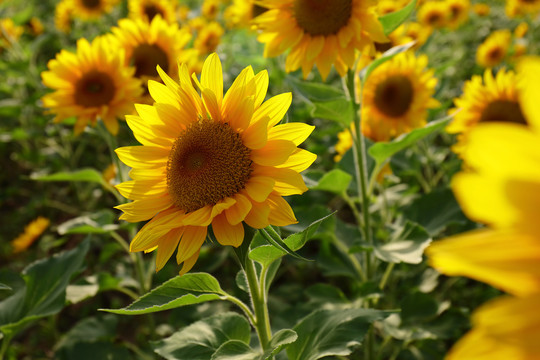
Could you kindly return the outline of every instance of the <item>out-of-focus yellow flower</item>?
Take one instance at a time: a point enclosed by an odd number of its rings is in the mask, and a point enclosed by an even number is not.
[[[447,25],[450,15],[446,2],[440,1],[431,1],[422,4],[418,10],[417,17],[418,21],[421,25],[426,26],[437,29],[441,28]]]
[[[485,16],[489,15],[490,11],[490,7],[488,4],[482,3],[477,3],[473,5],[473,12],[477,15],[482,17]]]
[[[102,172],[103,179],[104,179],[106,183],[111,184],[112,184],[117,174],[117,169],[113,162]]]
[[[461,153],[466,146],[468,134],[474,127],[480,123],[496,121],[525,124],[526,120],[521,110],[517,89],[517,79],[514,71],[506,71],[502,68],[494,78],[491,70],[486,70],[483,77],[475,75],[470,80],[465,83],[462,96],[454,100],[455,108],[451,109],[449,113],[455,113],[453,120],[447,127],[447,132],[459,134],[457,144],[453,145],[453,149],[457,154]]]
[[[494,67],[500,64],[506,56],[511,43],[511,32],[506,29],[495,31],[488,36],[483,43],[479,45],[476,54],[476,61],[480,66],[488,68]]]
[[[511,17],[511,18],[519,16],[529,15],[536,16],[540,11],[540,0],[507,0],[505,9],[507,16]]]
[[[224,14],[224,18],[226,22],[227,27],[232,28],[246,28],[250,26],[251,20],[266,11],[267,9],[259,5],[255,4],[255,0],[234,0],[232,4],[226,8]]]
[[[24,232],[11,242],[12,247],[14,253],[22,252],[29,248],[35,241],[46,229],[49,226],[50,222],[48,219],[41,216],[29,223],[25,228]]]
[[[524,38],[527,33],[529,29],[529,25],[525,22],[521,22],[515,29],[514,32],[514,36],[517,38]]]
[[[24,30],[21,26],[17,25],[13,22],[11,18],[0,19],[0,50],[3,48],[10,48],[12,43],[18,41]]]
[[[525,58],[518,63],[518,86],[523,112],[528,124],[500,122],[480,124],[469,133],[467,144],[463,152],[466,170],[456,175],[452,182],[452,187],[463,210],[470,219],[489,225],[487,229],[473,231],[434,243],[426,250],[431,265],[445,274],[470,277],[490,284],[515,296],[496,299],[477,310],[472,317],[473,329],[458,342],[447,358],[451,360],[485,359],[496,360],[511,359],[522,360],[537,359],[540,352],[540,314],[537,310],[540,303],[540,226],[538,220],[538,211],[540,204],[540,112],[538,101],[540,94],[540,58]]]
[[[351,124],[350,128],[342,131],[337,134],[338,140],[335,146],[336,155],[334,157],[334,162],[340,162],[344,155],[348,150],[352,148],[353,142],[352,133],[354,133],[354,124]]]
[[[408,1],[398,0],[381,0],[377,2],[377,6],[376,10],[378,15],[381,16],[398,11],[408,4]]]
[[[404,52],[398,54],[391,59],[378,66],[369,76],[365,82],[362,92],[363,96],[362,107],[362,127],[364,135],[375,141],[386,141],[426,124],[427,109],[439,106],[439,102],[432,97],[438,80],[433,76],[434,71],[427,68],[428,58],[424,55],[417,57],[411,52]]]
[[[117,4],[117,0],[63,0],[61,1],[66,2],[66,6],[70,8],[72,16],[85,21],[92,20],[96,20],[101,19],[103,15],[111,12],[113,8]]]
[[[27,23],[26,25],[29,31],[33,36],[37,36],[43,33],[44,29],[44,27],[41,21],[36,17],[32,17]]]
[[[55,10],[55,15],[54,19],[55,27],[60,31],[64,33],[70,33],[73,19],[73,10],[69,3],[63,0],[56,5]]]
[[[333,65],[341,76],[345,75],[348,69],[353,67],[355,59],[355,50],[362,50],[366,47],[373,49],[373,42],[386,42],[387,40],[376,14],[376,2],[372,0],[342,0],[326,1],[300,0],[267,0],[263,4],[270,9],[252,21],[261,31],[258,37],[259,41],[265,43],[264,57],[274,57],[290,49],[286,61],[286,71],[291,72],[301,68],[305,78],[316,64],[322,78],[326,79]]]
[[[179,21],[179,22],[183,24],[184,23],[188,20],[190,9],[188,6],[182,5],[180,7],[179,5],[176,11],[177,18]]]
[[[466,22],[468,20],[470,5],[470,0],[446,0],[446,4],[449,12],[449,17],[447,22],[447,26],[451,29],[456,29]]]
[[[118,131],[118,118],[124,119],[124,115],[132,113],[134,101],[139,97],[142,91],[141,82],[134,77],[135,68],[125,66],[125,54],[123,50],[118,48],[107,36],[96,37],[90,44],[85,38],[77,40],[77,49],[76,54],[63,50],[54,59],[49,61],[48,66],[49,71],[42,72],[41,76],[44,84],[55,91],[46,95],[42,99],[44,107],[49,108],[51,113],[56,114],[55,121],[59,122],[74,115],[77,119],[74,130],[75,134],[80,134],[88,124],[95,125],[98,118],[102,120],[109,131],[115,135]]]
[[[206,55],[216,50],[217,46],[221,43],[221,38],[224,34],[224,30],[220,24],[214,21],[212,21],[203,27],[198,33],[195,39],[193,46],[196,49],[202,54]]]
[[[176,3],[178,2],[167,0],[128,0],[129,19],[139,19],[148,22],[152,21],[155,16],[159,15],[166,21],[171,24],[176,22]]]
[[[202,3],[201,13],[204,17],[210,20],[214,20],[217,18],[220,8],[220,0],[204,0],[203,5]]]
[[[157,248],[156,269],[160,270],[177,249],[177,263],[182,264],[181,274],[190,270],[196,261],[210,225],[217,240],[222,245],[240,246],[244,239],[244,222],[253,228],[259,229],[270,225],[283,226],[298,222],[284,196],[300,194],[307,190],[300,172],[310,166],[317,156],[298,147],[311,133],[315,127],[302,123],[278,124],[291,104],[292,98],[290,93],[275,96],[264,102],[269,81],[267,71],[255,74],[250,66],[241,72],[224,96],[221,61],[214,52],[204,63],[200,81],[190,77],[186,65],[181,66],[178,83],[161,71],[160,75],[166,85],[153,81],[149,81],[149,90],[155,101],[154,105],[137,105],[138,116],[126,116],[126,120],[143,146],[123,147],[115,150],[121,161],[132,168],[130,175],[133,179],[115,186],[122,195],[135,201],[116,207],[125,213],[120,218],[132,222],[149,220],[130,243],[130,251],[151,251]],[[201,95],[194,89],[192,81],[199,87]]]

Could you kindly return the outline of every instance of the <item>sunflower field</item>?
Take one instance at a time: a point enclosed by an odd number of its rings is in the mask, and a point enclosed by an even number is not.
[[[305,360],[328,359],[395,360],[540,360],[540,0],[0,0],[0,198],[0,360],[140,360]]]

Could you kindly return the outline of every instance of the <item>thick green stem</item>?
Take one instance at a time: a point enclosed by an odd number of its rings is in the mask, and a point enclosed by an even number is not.
[[[262,349],[265,351],[271,338],[271,332],[267,306],[266,297],[266,288],[261,287],[261,283],[264,284],[264,281],[259,282],[257,276],[254,262],[248,258],[245,265],[245,270],[248,282],[252,303],[255,314],[255,320],[254,324]]]
[[[9,332],[3,333],[4,336],[3,337],[0,341],[1,341],[0,352],[0,360],[2,360],[3,359],[9,345],[13,336],[13,333]]]

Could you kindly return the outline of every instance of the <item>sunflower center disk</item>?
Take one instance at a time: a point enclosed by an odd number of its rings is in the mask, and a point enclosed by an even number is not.
[[[500,61],[504,55],[503,51],[499,48],[494,48],[489,51],[487,56],[488,56],[489,59],[493,61]]]
[[[107,74],[96,70],[92,70],[79,79],[75,85],[75,104],[85,107],[96,107],[109,104],[114,97],[116,89],[112,78]]]
[[[392,117],[399,117],[403,115],[408,111],[413,99],[413,87],[410,81],[407,77],[399,75],[390,77],[378,85],[375,90],[375,95],[374,102],[377,109],[386,115]]]
[[[82,3],[86,9],[87,8],[91,9],[98,8],[100,5],[101,0],[83,0]]]
[[[347,25],[352,13],[352,0],[296,0],[293,5],[294,15],[299,26],[306,32],[313,36],[321,35],[326,36],[338,33],[340,29]]]
[[[131,61],[133,67],[134,65],[136,69],[135,76],[137,77],[148,76],[157,78],[158,74],[156,67],[158,64],[164,71],[168,71],[169,65],[168,55],[156,44],[141,44],[134,49]]]
[[[146,16],[147,16],[149,21],[151,21],[155,16],[160,15],[163,17],[164,14],[162,12],[159,8],[153,5],[145,5],[143,11]]]
[[[520,108],[519,103],[514,101],[504,100],[498,100],[490,103],[486,107],[482,113],[481,117],[480,122],[491,122],[495,121],[524,124],[528,124]]]
[[[240,136],[227,124],[217,122],[207,119],[203,119],[191,124],[177,139],[174,144],[169,157],[167,167],[167,183],[170,196],[177,207],[187,212],[194,211],[208,205],[213,205],[223,199],[234,195],[244,188],[246,183],[249,179],[252,171],[250,156],[250,150],[243,144]]]

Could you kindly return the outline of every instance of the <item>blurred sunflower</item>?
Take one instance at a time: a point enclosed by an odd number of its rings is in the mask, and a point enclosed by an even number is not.
[[[449,17],[447,22],[447,26],[451,29],[456,29],[466,22],[468,20],[468,16],[470,7],[470,0],[446,0],[446,4],[449,11]]]
[[[44,27],[42,23],[38,18],[34,16],[29,19],[25,25],[30,33],[34,36],[38,36],[42,34],[44,30]]]
[[[168,0],[128,0],[129,19],[138,19],[149,22],[157,15],[159,15],[169,23],[176,23],[176,13],[175,2]]]
[[[376,2],[372,0],[337,0],[324,2],[315,0],[268,0],[263,3],[269,10],[252,21],[261,31],[257,39],[265,44],[264,57],[274,57],[291,48],[286,60],[286,71],[290,72],[302,68],[303,76],[307,77],[314,65],[316,65],[323,79],[326,79],[333,65],[341,76],[344,76],[348,69],[354,65],[355,57],[355,50],[361,50],[366,47],[373,48],[373,41],[384,43],[388,41],[375,12]]]
[[[69,4],[65,6],[71,7],[71,12],[74,17],[84,20],[96,20],[101,19],[104,14],[110,13],[115,5],[117,4],[118,0],[61,0]]]
[[[149,23],[141,20],[121,19],[118,23],[118,27],[113,27],[112,31],[118,41],[118,46],[125,51],[125,62],[126,66],[135,66],[135,77],[141,79],[143,88],[145,89],[148,79],[160,79],[156,68],[157,64],[170,76],[176,76],[178,69],[176,62],[183,48],[189,41],[191,37],[188,31],[184,29],[180,29],[177,23],[169,24],[158,15]]]
[[[517,38],[524,38],[527,33],[529,29],[529,25],[525,22],[521,22],[514,30],[514,36]]]
[[[9,48],[13,42],[17,42],[20,37],[24,31],[23,27],[15,24],[11,18],[0,19],[0,51],[4,48]]]
[[[473,329],[454,346],[447,358],[451,360],[486,359],[492,360],[505,359],[521,360],[536,359],[540,351],[540,314],[537,310],[540,302],[540,224],[537,220],[540,203],[540,109],[537,104],[540,93],[540,58],[526,58],[518,64],[519,81],[518,90],[528,127],[521,123],[496,122],[477,125],[468,135],[468,142],[463,153],[466,169],[453,178],[452,187],[463,210],[471,219],[487,224],[487,228],[462,234],[432,244],[426,251],[432,266],[448,275],[470,277],[490,284],[515,296],[496,299],[476,310],[472,317]]]
[[[220,8],[220,0],[204,0],[201,9],[201,13],[205,18],[210,20],[214,20],[217,18]]]
[[[65,1],[61,1],[55,6],[54,22],[56,29],[64,33],[67,33],[71,31],[71,29],[73,18],[73,10],[69,3]]]
[[[352,133],[354,133],[354,123],[349,128],[342,131],[337,134],[338,140],[335,146],[335,150],[336,154],[334,157],[334,161],[337,162],[341,161],[346,152],[353,146],[353,142]]]
[[[387,141],[401,134],[422,126],[426,124],[427,110],[438,106],[439,102],[432,97],[438,80],[433,75],[433,70],[427,70],[428,57],[424,55],[417,57],[411,52],[404,52],[398,54],[391,59],[378,66],[369,76],[365,82],[363,89],[362,114],[362,127],[364,135],[375,141]]]
[[[85,38],[77,40],[77,50],[74,54],[63,49],[54,59],[49,61],[48,66],[49,71],[42,72],[41,76],[44,84],[55,91],[46,95],[42,99],[44,107],[49,108],[51,113],[56,113],[55,122],[59,122],[74,115],[77,119],[74,130],[75,134],[80,134],[88,124],[95,125],[98,118],[102,120],[109,131],[115,135],[118,131],[118,119],[133,111],[133,103],[141,93],[141,81],[133,77],[135,69],[124,65],[124,52],[113,45],[107,37],[103,36],[93,40],[91,44]]]
[[[312,133],[313,127],[303,123],[278,124],[291,104],[291,93],[276,95],[263,103],[269,82],[266,70],[255,75],[249,66],[242,71],[224,96],[221,62],[215,53],[206,58],[200,80],[190,78],[187,67],[183,64],[179,71],[179,84],[160,70],[160,75],[166,85],[153,81],[149,81],[149,90],[156,103],[152,105],[136,105],[139,116],[126,116],[126,120],[143,146],[122,147],[116,150],[121,161],[132,168],[130,175],[134,180],[121,183],[116,187],[122,195],[135,201],[116,207],[125,213],[120,217],[132,223],[151,219],[137,234],[129,246],[131,251],[151,251],[157,248],[156,270],[160,270],[177,248],[177,264],[183,263],[181,274],[190,270],[196,262],[210,224],[217,241],[222,245],[240,246],[244,238],[243,222],[257,230],[270,225],[283,226],[297,222],[292,209],[282,196],[300,194],[307,190],[300,173],[315,160],[316,155],[296,147]],[[197,82],[202,98],[193,87],[192,81]]]
[[[377,2],[377,6],[376,11],[379,16],[382,16],[391,13],[395,12],[403,8],[408,3],[407,1],[395,0],[381,0]]]
[[[475,3],[472,8],[474,13],[477,15],[482,17],[485,16],[489,15],[490,11],[490,7],[488,4],[482,3]]]
[[[419,8],[417,13],[417,17],[418,21],[421,25],[429,27],[438,29],[443,27],[448,24],[448,20],[450,16],[446,2],[440,1],[431,1],[422,4]]]
[[[206,55],[216,50],[217,47],[220,43],[222,37],[224,33],[224,30],[220,24],[214,21],[212,21],[201,28],[196,37],[194,41],[193,47],[199,51],[202,54]]]
[[[476,54],[476,62],[481,66],[488,68],[494,67],[500,64],[506,56],[511,42],[511,32],[506,29],[493,31],[478,48]]]
[[[483,77],[476,75],[465,83],[462,96],[454,100],[455,107],[449,111],[456,114],[453,119],[446,129],[450,133],[454,133],[458,134],[458,142],[452,149],[457,153],[461,153],[466,145],[468,134],[478,123],[495,121],[512,123],[527,124],[526,120],[522,112],[517,90],[517,78],[514,72],[501,69],[494,78],[491,70],[486,70]]]
[[[12,247],[14,253],[22,252],[29,248],[35,241],[46,229],[49,226],[50,222],[48,219],[41,216],[31,222],[25,227],[24,232],[11,242]]]
[[[515,17],[519,16],[528,15],[536,16],[540,11],[540,0],[507,0],[505,9],[507,16],[511,17]]]
[[[251,20],[266,11],[267,9],[259,5],[255,4],[255,0],[234,0],[232,4],[227,7],[224,13],[224,18],[228,27],[231,28],[249,28]]]

